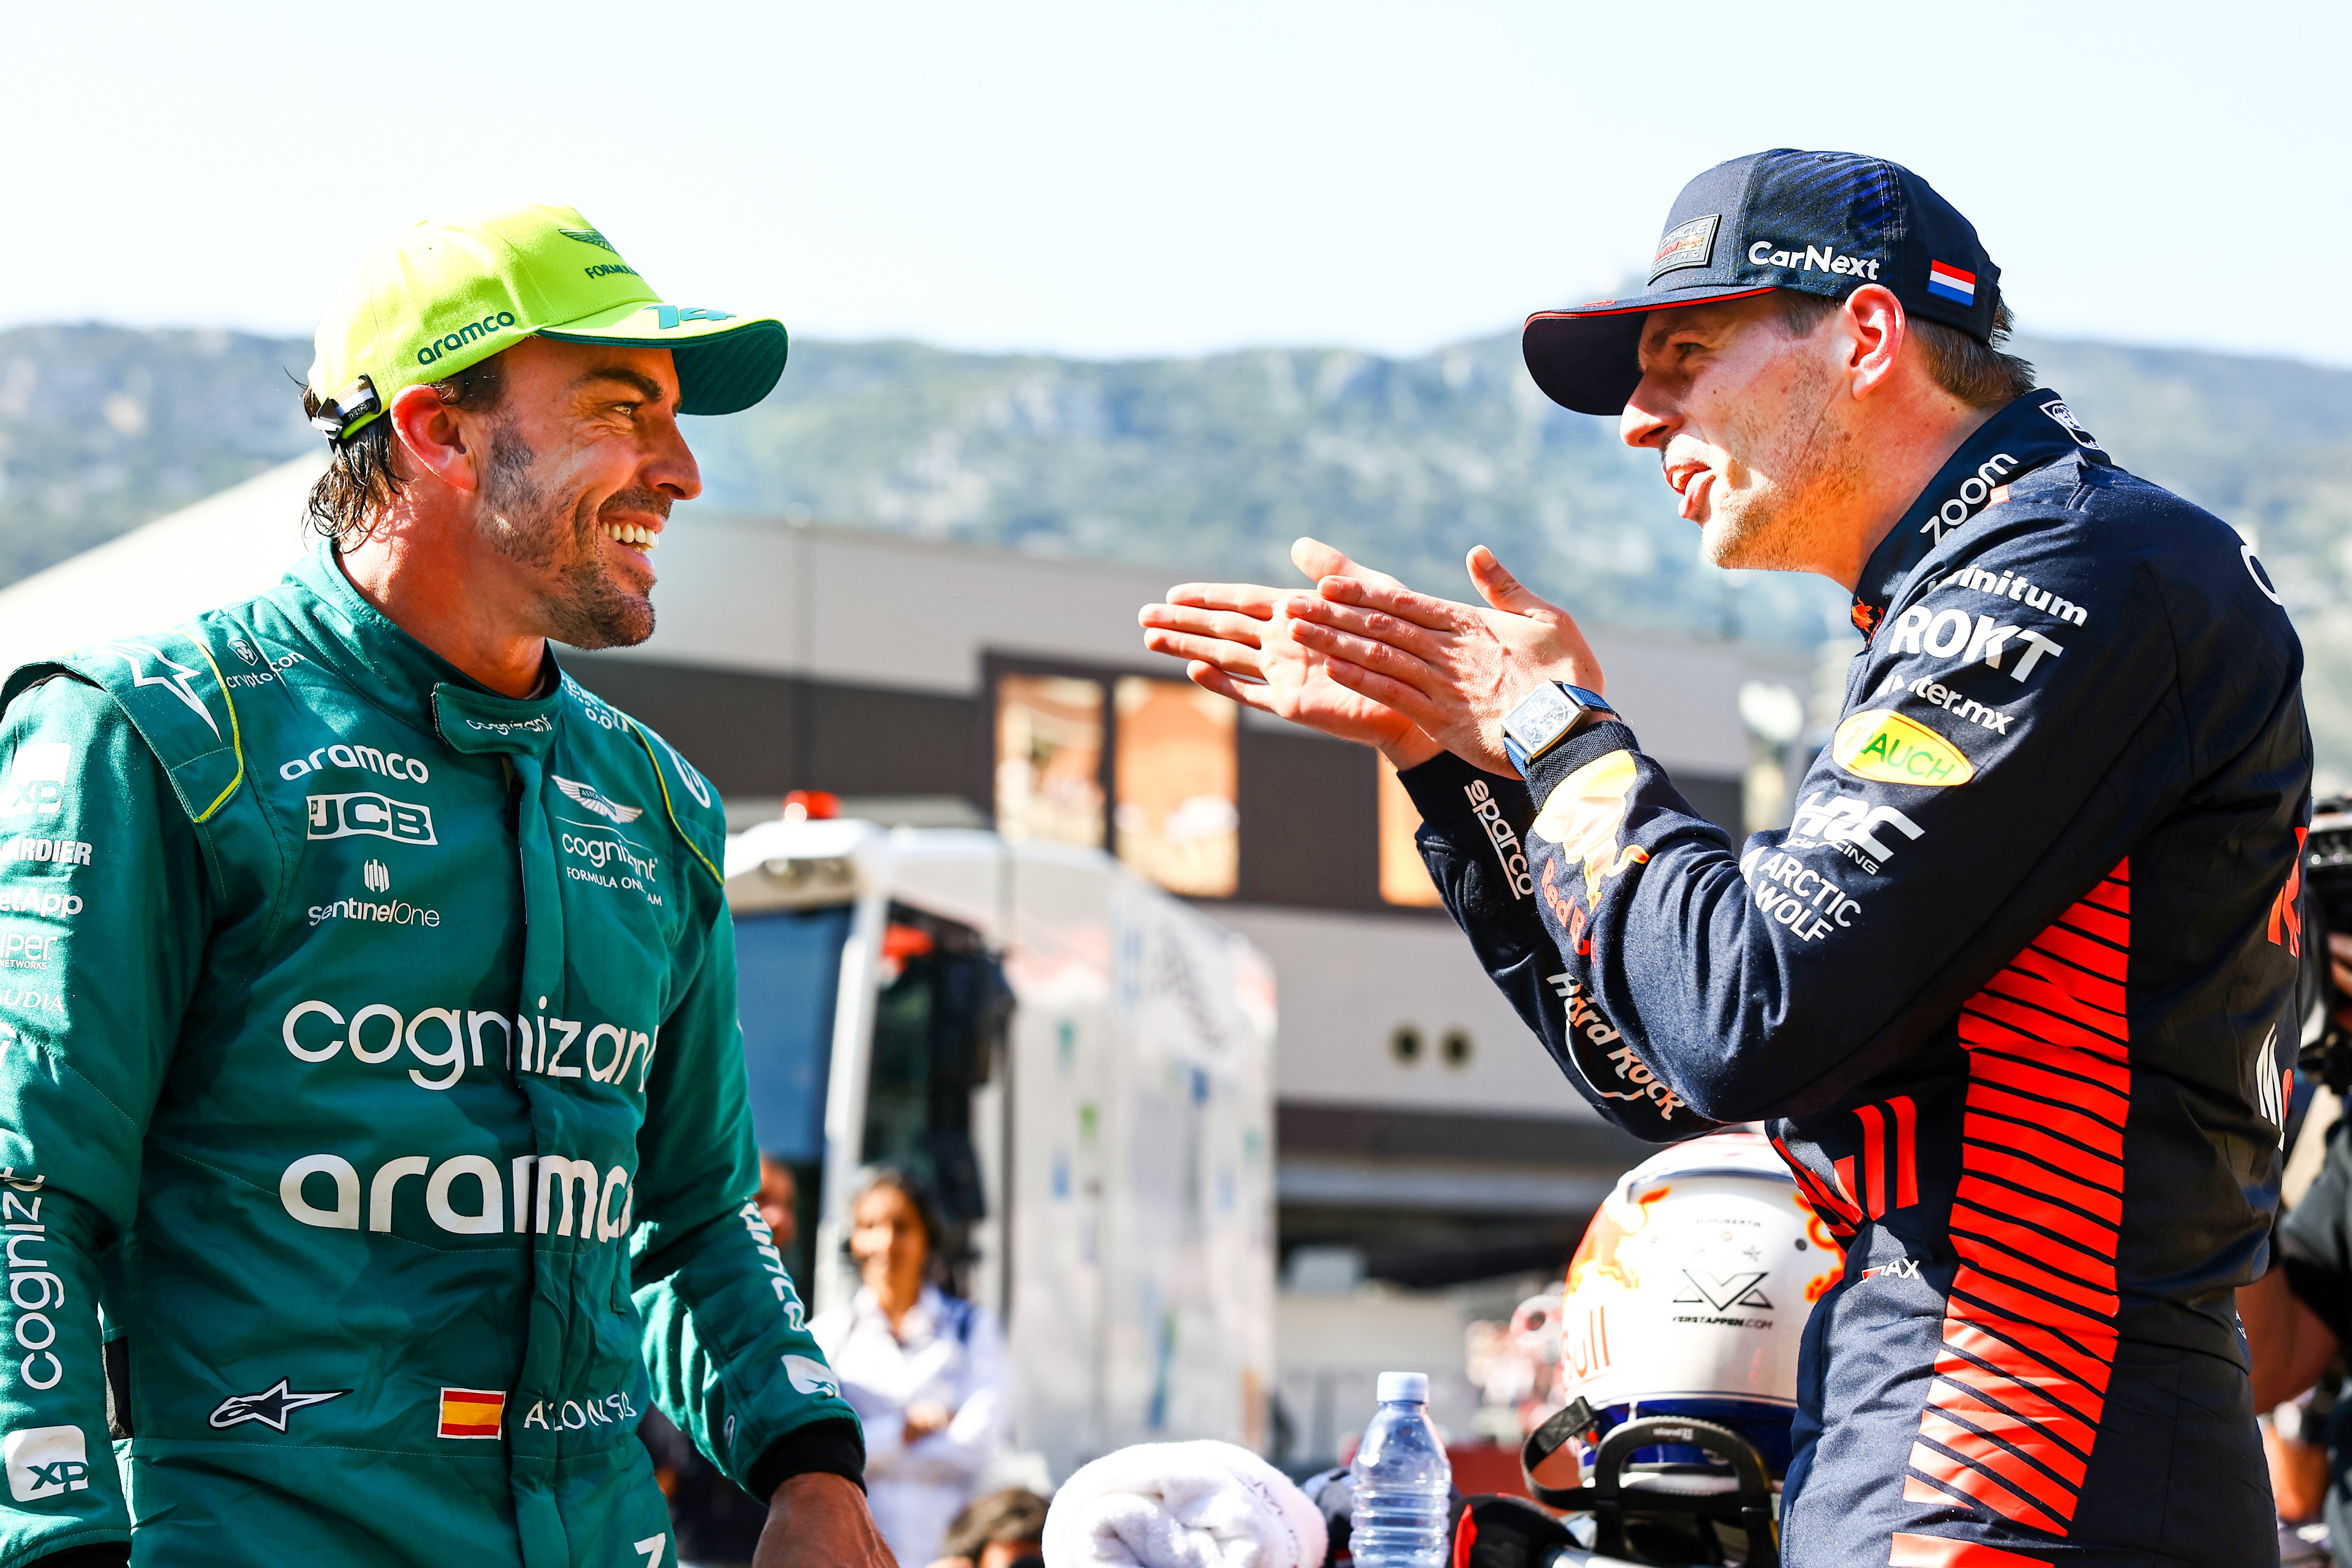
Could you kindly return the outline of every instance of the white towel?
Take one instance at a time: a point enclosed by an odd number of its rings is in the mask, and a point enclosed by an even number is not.
[[[1289,1479],[1258,1456],[1231,1444],[1202,1440],[1129,1447],[1097,1460],[1077,1470],[1055,1496],[1044,1531],[1044,1557],[1048,1568],[1321,1568],[1328,1546],[1323,1516]]]

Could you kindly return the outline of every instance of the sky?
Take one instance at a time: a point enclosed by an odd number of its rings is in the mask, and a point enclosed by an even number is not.
[[[2023,4],[1829,7],[1262,1],[801,4],[295,5],[219,0],[210,5],[0,5],[0,115],[11,149],[0,252],[0,323],[93,320],[308,334],[340,279],[373,244],[423,216],[526,199],[576,205],[671,301],[780,315],[800,334],[1118,358],[1276,344],[1339,344],[1404,355],[1512,327],[1529,311],[1603,295],[1647,259],[1679,184],[1709,164],[1774,144],[1870,152],[1912,166],[1976,222],[2025,332],[2275,354],[2352,368],[2352,316],[2263,286],[2312,279],[2318,260],[2352,255],[2340,71],[2352,54],[2352,6]]]

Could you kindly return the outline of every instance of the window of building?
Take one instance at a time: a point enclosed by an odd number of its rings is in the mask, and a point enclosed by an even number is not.
[[[1441,904],[1440,893],[1431,879],[1413,837],[1422,818],[1392,766],[1384,756],[1380,759],[1379,833],[1379,879],[1381,900],[1393,905],[1429,907]]]
[[[1188,682],[1126,676],[1115,686],[1115,849],[1119,858],[1171,891],[1195,896],[1231,897],[1236,889],[1239,867],[1237,791],[1236,710],[1233,704]]]
[[[1034,839],[1097,848],[1105,844],[1107,825],[1102,775],[1106,740],[1105,688],[1101,681],[1055,675],[1005,673],[996,682],[995,817],[999,832],[1009,840]]]

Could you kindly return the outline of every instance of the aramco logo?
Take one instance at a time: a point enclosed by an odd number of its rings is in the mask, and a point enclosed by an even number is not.
[[[364,863],[363,873],[364,885],[372,892],[381,893],[389,890],[389,876],[387,867],[379,860],[372,858]]]

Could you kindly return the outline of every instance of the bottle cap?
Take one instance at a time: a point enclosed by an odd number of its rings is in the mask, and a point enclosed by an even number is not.
[[[1430,1384],[1428,1373],[1394,1371],[1379,1373],[1376,1385],[1377,1401],[1383,1404],[1398,1401],[1406,1401],[1426,1405],[1428,1399]]]

